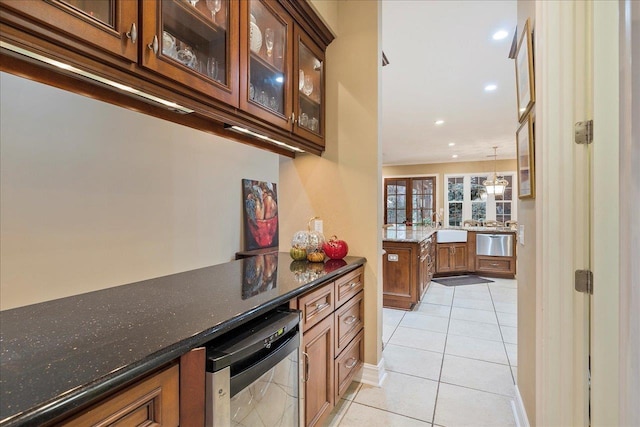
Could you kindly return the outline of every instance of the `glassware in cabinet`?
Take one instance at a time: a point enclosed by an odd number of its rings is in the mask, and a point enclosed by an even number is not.
[[[301,30],[296,27],[296,45],[297,49],[294,55],[294,65],[297,69],[296,80],[297,95],[295,100],[294,109],[297,118],[294,128],[294,132],[318,144],[324,145],[324,94],[325,87],[324,64],[324,52]]]
[[[237,93],[238,35],[237,29],[239,5],[237,0],[164,0],[156,2],[147,1],[143,3],[144,33],[145,50],[142,62],[144,66],[207,95],[212,96],[234,106],[238,105]]]
[[[241,80],[240,105],[245,110],[271,123],[290,130],[291,101],[290,54],[289,49],[291,42],[293,24],[292,20],[277,3],[257,0],[250,0],[242,3],[241,38],[241,66],[240,70]]]

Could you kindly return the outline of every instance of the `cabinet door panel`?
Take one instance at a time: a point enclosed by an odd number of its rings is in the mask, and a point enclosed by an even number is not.
[[[221,6],[217,13],[213,13],[206,5],[213,5],[204,1],[199,1],[193,6],[188,2],[181,0],[144,0],[142,13],[144,20],[143,34],[142,65],[192,89],[234,106],[238,106],[238,33],[239,5],[237,0],[221,0]]]
[[[272,1],[249,0],[241,2],[241,7],[240,48],[241,52],[240,65],[240,108],[281,128],[291,130],[292,95],[291,60],[292,56],[293,20],[280,5]]]
[[[76,0],[2,0],[3,6],[13,9],[28,15],[35,20],[53,27],[65,34],[91,44],[115,55],[136,62],[138,58],[138,46],[140,36],[127,38],[127,33],[132,34],[132,25],[136,25],[133,34],[140,30],[138,20],[138,2],[130,0],[106,0],[98,1]]]
[[[451,260],[451,246],[447,244],[437,244],[437,272],[439,273],[444,272],[448,272],[453,270],[453,266]]]
[[[325,86],[324,55],[322,51],[303,31],[296,27],[294,42],[295,49],[294,56],[294,69],[299,70],[293,75],[294,86],[297,90],[297,94],[294,98],[294,111],[296,119],[293,128],[295,133],[324,147],[325,120],[324,107]]]
[[[320,425],[333,408],[334,402],[334,339],[333,316],[329,316],[309,330],[303,334],[303,350],[306,355],[305,378],[305,425],[310,426]]]
[[[467,262],[467,247],[466,243],[462,244],[457,244],[453,245],[453,269],[457,271],[467,271],[468,267]]]
[[[415,273],[412,261],[413,255],[411,248],[388,248],[384,257],[383,267],[384,289],[384,295],[409,299],[413,300],[415,296]]]

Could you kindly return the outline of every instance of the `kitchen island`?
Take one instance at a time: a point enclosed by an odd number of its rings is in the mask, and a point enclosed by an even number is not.
[[[437,243],[437,229],[431,227],[395,225],[383,228],[383,307],[412,310],[421,300],[434,276],[444,276],[454,274],[478,273],[489,276],[515,277],[515,238],[511,240],[511,256],[485,256],[476,254],[476,239],[478,234],[489,235],[514,235],[516,230],[506,227],[448,227],[444,230],[467,230],[466,240],[462,242]]]
[[[183,355],[230,330],[275,308],[286,306],[293,300],[355,270],[367,261],[360,257],[346,257],[343,263],[293,263],[287,252],[272,256],[256,257],[213,266],[0,312],[0,426],[39,425],[62,419],[75,410],[86,407],[116,389],[124,387],[152,372],[174,362]]]

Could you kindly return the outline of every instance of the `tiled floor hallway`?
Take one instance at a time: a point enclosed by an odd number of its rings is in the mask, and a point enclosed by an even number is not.
[[[342,427],[490,426],[494,427],[515,425],[512,409],[512,401],[517,370],[517,284],[515,280],[493,279],[494,283],[449,287],[432,282],[421,304],[412,312],[383,308],[383,355],[388,375],[382,388],[355,383],[334,411],[328,425]]]

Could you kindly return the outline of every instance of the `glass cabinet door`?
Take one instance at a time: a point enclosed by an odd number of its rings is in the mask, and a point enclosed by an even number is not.
[[[20,11],[61,31],[100,48],[117,56],[126,58],[134,62],[138,59],[139,28],[138,15],[138,2],[129,0],[34,0],[30,1],[22,0],[2,0],[3,6]]]
[[[289,49],[292,29],[292,20],[281,8],[277,3],[258,0],[242,1],[243,9],[242,32],[244,36],[241,41],[243,58],[240,72],[243,80],[241,87],[241,107],[259,117],[281,127],[290,129],[291,101],[290,55]]]
[[[324,75],[324,54],[303,31],[297,29],[295,38],[297,45],[297,49],[294,61],[297,72],[296,78],[298,91],[296,97],[294,110],[296,117],[294,132],[316,143],[324,145],[324,90],[325,86]]]
[[[143,3],[143,12],[145,27],[143,65],[194,89],[233,105],[237,106],[237,79],[235,71],[238,58],[237,43],[237,35],[238,2],[233,0],[164,0]]]

